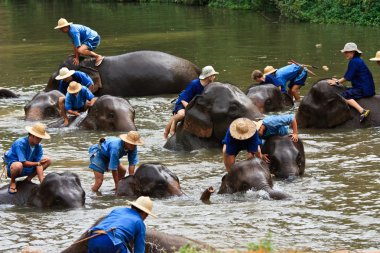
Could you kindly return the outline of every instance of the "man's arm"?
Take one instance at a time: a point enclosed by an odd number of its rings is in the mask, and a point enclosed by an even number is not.
[[[292,141],[297,142],[298,142],[298,128],[296,119],[294,116],[293,122],[292,120],[291,127],[293,132],[290,136],[292,140]]]

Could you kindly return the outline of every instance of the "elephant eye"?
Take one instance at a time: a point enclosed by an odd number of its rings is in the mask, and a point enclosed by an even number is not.
[[[111,112],[111,113],[108,114],[108,117],[112,119],[115,118],[115,114]]]

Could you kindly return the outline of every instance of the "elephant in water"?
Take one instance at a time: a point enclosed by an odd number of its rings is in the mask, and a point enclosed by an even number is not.
[[[40,92],[36,94],[28,104],[24,106],[25,116],[25,120],[42,120],[55,117],[60,117],[60,111],[58,106],[58,102],[59,98],[64,96],[59,90],[53,90],[48,92]]]
[[[297,176],[301,176],[304,174],[305,166],[305,158],[304,147],[301,139],[298,139],[298,142],[293,142],[289,136],[272,136],[267,139],[264,144],[262,148],[262,154],[268,154],[270,161],[269,168],[271,173],[280,178],[285,178],[291,181]]]
[[[273,190],[273,183],[269,169],[268,165],[260,159],[254,159],[242,161],[236,163],[231,167],[231,171],[223,176],[221,185],[218,194],[230,194],[238,192],[245,192],[252,189],[257,190],[264,190],[269,194],[270,198],[278,200],[288,198],[289,196],[281,191]],[[213,187],[210,187],[202,194],[201,199],[202,201],[207,203],[213,191]]]
[[[249,88],[246,94],[258,108],[259,108],[260,112],[269,112],[282,110],[287,109],[295,105],[291,97],[287,94],[280,91],[277,87],[272,84],[265,84],[263,85],[259,85],[253,86]]]
[[[183,124],[179,124],[174,135],[170,137],[164,147],[173,150],[193,150],[203,148],[216,148],[221,146],[221,142],[224,137],[231,122],[237,118],[244,117],[254,120],[264,118],[260,111],[247,96],[239,89],[231,84],[215,82],[206,86],[204,92],[200,95],[195,97],[187,106]]]
[[[339,95],[346,89],[342,86],[330,86],[327,82],[327,80],[320,80],[313,85],[307,95],[303,99],[300,104],[296,117],[298,125],[301,128],[358,128],[380,126],[380,110],[378,109],[380,104],[380,96],[376,95],[372,97],[360,99],[356,101],[364,108],[372,110],[370,114],[361,124],[359,121],[359,113],[354,109],[346,104],[343,98]]]
[[[85,203],[85,193],[82,187],[78,175],[73,173],[67,172],[59,174],[54,172],[47,175],[40,185],[30,182],[26,180],[22,181],[17,181],[17,193],[13,194],[8,193],[8,185],[4,186],[0,189],[0,204],[11,204],[20,206],[25,205],[41,208],[74,208],[83,207]]]
[[[141,196],[160,197],[179,196],[183,194],[182,190],[181,190],[178,177],[163,165],[161,164],[147,164],[149,163],[139,166],[134,175],[125,177],[119,181],[117,191],[117,195],[122,196],[138,197]]]
[[[45,89],[46,92],[58,88],[58,83],[55,79],[60,68],[64,67],[85,72],[92,78],[96,87],[101,87],[95,94],[96,96],[107,95],[105,94],[123,97],[143,96],[147,96],[172,93],[178,93],[184,89],[189,82],[199,77],[200,69],[195,65],[189,61],[166,53],[155,51],[137,51],[121,55],[105,57],[102,63],[98,68],[94,66],[95,62],[93,58],[84,59],[78,66],[72,64],[72,56],[66,59],[64,63],[60,65],[58,70],[51,76]]]
[[[0,89],[0,99],[5,98],[15,98],[19,97],[18,95],[11,91],[7,89]]]

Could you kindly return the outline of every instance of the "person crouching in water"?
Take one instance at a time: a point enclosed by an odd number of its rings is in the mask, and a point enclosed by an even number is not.
[[[205,66],[202,70],[202,72],[198,79],[195,79],[188,84],[185,90],[180,93],[174,107],[173,114],[165,128],[164,136],[166,140],[169,135],[174,135],[176,128],[178,122],[185,118],[185,109],[190,101],[197,95],[200,95],[204,90],[204,88],[215,80],[216,76],[220,72],[216,72],[212,66]]]

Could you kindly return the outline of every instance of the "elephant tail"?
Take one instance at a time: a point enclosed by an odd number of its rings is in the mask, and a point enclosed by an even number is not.
[[[268,192],[269,196],[273,199],[277,200],[281,200],[286,199],[291,197],[287,194],[281,191],[275,190],[274,190],[268,186],[263,189],[264,190],[267,192]]]
[[[210,198],[212,194],[213,193],[215,192],[214,188],[211,186],[205,190],[202,194],[200,200],[204,203],[209,204],[210,202]]]

